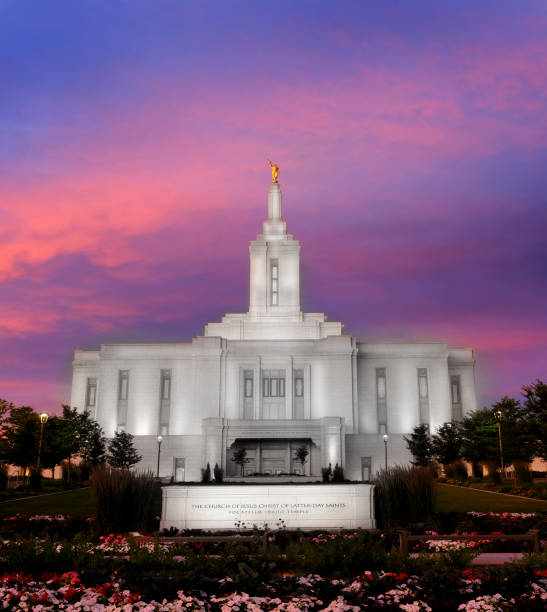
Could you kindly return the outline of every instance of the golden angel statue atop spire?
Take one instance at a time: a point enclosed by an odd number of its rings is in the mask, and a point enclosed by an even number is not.
[[[267,159],[268,162],[272,172],[272,183],[277,183],[278,181],[279,167],[271,161],[272,160]]]

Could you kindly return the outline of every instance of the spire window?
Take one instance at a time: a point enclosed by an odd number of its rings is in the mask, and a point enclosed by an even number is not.
[[[278,260],[274,258],[271,262],[271,305],[276,307],[279,303],[279,273]]]

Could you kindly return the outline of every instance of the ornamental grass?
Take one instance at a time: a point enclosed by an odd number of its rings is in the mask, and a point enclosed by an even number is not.
[[[90,479],[92,492],[96,507],[96,519],[98,527],[102,532],[129,532],[134,531],[149,532],[157,528],[161,505],[161,487],[150,472],[137,473],[126,469],[119,469],[104,467],[95,469]]]
[[[435,500],[434,477],[433,472],[429,467],[401,466],[395,466],[384,470],[380,470],[377,476],[375,491],[375,507],[377,524],[379,528],[391,528],[401,525],[406,525],[419,522],[424,523],[429,521],[433,517]]]

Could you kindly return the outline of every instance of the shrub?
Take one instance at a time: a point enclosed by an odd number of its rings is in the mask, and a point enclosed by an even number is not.
[[[210,465],[208,462],[207,465],[205,469],[201,468],[201,482],[204,483],[210,483],[211,481],[211,470]]]
[[[483,468],[481,464],[477,462],[473,462],[472,467],[474,477],[477,478],[482,479],[484,476]]]
[[[468,476],[466,465],[461,461],[455,461],[445,467],[445,474],[448,479],[459,480],[467,480]]]
[[[90,478],[91,473],[92,469],[92,465],[91,464],[86,462],[83,462],[79,464],[79,474],[81,481],[88,481]]]
[[[62,479],[67,482],[73,482],[78,481],[82,479],[82,475],[81,471],[80,466],[76,465],[68,460],[64,460],[61,464],[62,475]]]
[[[157,527],[156,516],[160,514],[161,508],[161,488],[151,472],[137,473],[124,469],[107,468],[103,467],[95,469],[91,477],[91,488],[96,507],[97,524],[101,530],[113,533],[119,532],[136,531],[147,532]]]
[[[330,464],[329,465],[329,466],[325,468],[324,466],[321,470],[322,474],[322,480],[324,483],[328,483],[330,481],[332,473],[332,468]]]
[[[214,478],[215,482],[220,483],[224,482],[223,481],[224,473],[223,468],[219,467],[218,463],[215,463],[215,465],[213,469]]]
[[[395,466],[386,470],[381,470],[377,476],[375,491],[375,499],[376,519],[379,528],[387,528],[394,527],[399,524],[405,524],[419,522],[426,522],[432,517],[434,510],[434,476],[432,470],[426,467]]]
[[[488,463],[488,479],[496,485],[502,484],[502,473],[498,470],[497,465],[493,463]]]
[[[40,489],[41,487],[42,478],[41,469],[36,466],[32,466],[29,471],[29,484],[31,489]]]
[[[338,463],[336,463],[332,473],[332,481],[335,482],[343,482],[344,480],[344,474],[342,466],[341,465],[340,467]]]
[[[528,464],[518,462],[514,464],[515,476],[516,481],[519,486],[533,485],[533,478],[528,466]]]
[[[5,463],[1,462],[0,463],[0,491],[5,491],[7,487],[8,481],[8,467]]]

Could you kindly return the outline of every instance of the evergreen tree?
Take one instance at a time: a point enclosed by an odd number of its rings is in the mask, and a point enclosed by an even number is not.
[[[202,474],[202,480],[201,478],[202,483],[210,483],[211,481],[211,468],[209,463],[208,462],[206,468],[201,470]]]
[[[219,483],[223,482],[224,471],[223,470],[218,464],[219,463],[215,463],[215,465],[213,469],[214,478],[215,482]]]
[[[455,423],[445,423],[437,429],[431,440],[431,448],[432,454],[444,467],[462,458],[462,435],[458,427]]]
[[[430,464],[432,455],[431,446],[431,441],[429,433],[429,429],[427,424],[415,426],[409,438],[403,437],[413,458],[411,462],[414,465],[424,467]]]
[[[122,431],[120,432],[116,432],[114,436],[109,442],[108,447],[107,462],[113,467],[117,468],[128,469],[134,465],[141,461],[142,457],[136,450],[133,444],[133,435]]]

